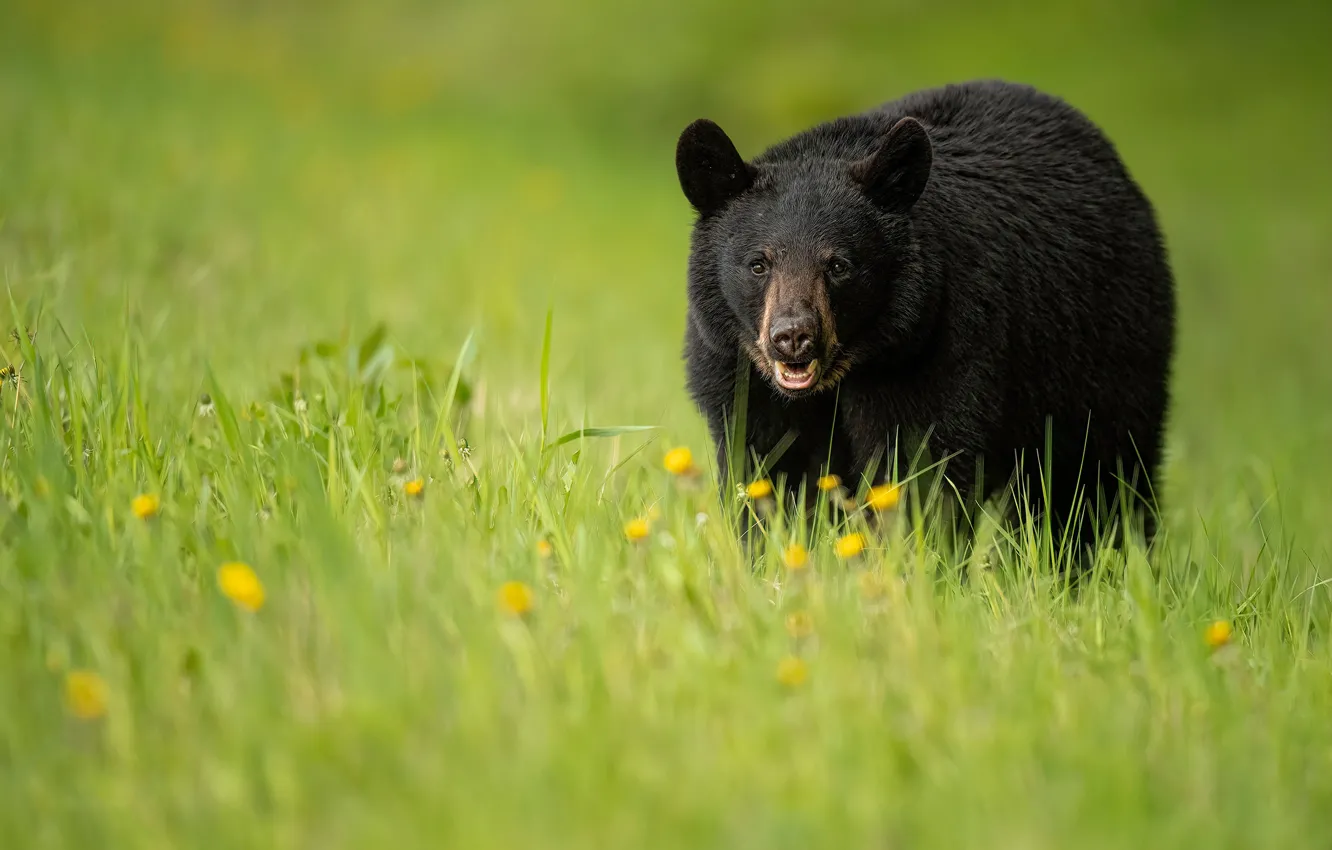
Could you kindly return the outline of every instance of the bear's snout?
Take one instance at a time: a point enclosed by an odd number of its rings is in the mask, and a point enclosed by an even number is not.
[[[787,363],[805,363],[815,358],[816,338],[819,322],[811,309],[778,317],[773,320],[769,330],[769,341],[778,359]]]
[[[835,339],[822,281],[815,276],[784,273],[774,275],[766,293],[763,319],[753,352],[756,365],[768,372],[778,388],[790,396],[816,390],[824,371],[827,349]]]

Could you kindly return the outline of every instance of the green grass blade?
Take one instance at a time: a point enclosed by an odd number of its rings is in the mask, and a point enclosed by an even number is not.
[[[436,424],[429,451],[435,451],[442,437],[454,468],[461,474],[463,467],[463,460],[459,451],[457,437],[451,423],[453,407],[462,372],[471,357],[474,333],[470,331],[463,343],[455,360],[437,416]]]
[[[545,448],[549,424],[549,404],[550,398],[549,383],[550,361],[553,321],[553,309],[548,309],[544,327],[540,367],[540,385],[541,449]]]
[[[546,447],[547,452],[573,441],[588,438],[603,438],[658,430],[660,426],[610,426],[606,427],[590,427],[569,432],[557,438]]]

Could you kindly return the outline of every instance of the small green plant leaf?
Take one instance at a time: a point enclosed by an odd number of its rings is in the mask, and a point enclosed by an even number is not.
[[[241,453],[243,444],[235,412],[226,395],[222,390],[215,376],[210,367],[206,367],[206,383],[209,394],[213,402],[222,431],[229,448],[234,453]]]
[[[313,349],[315,355],[322,359],[335,359],[341,352],[341,345],[335,342],[327,341],[319,341],[314,344]]]
[[[394,353],[391,345],[381,345],[371,354],[369,358],[362,361],[360,369],[360,379],[363,384],[377,383],[393,363]]]
[[[363,373],[372,359],[378,355],[381,349],[385,347],[384,343],[387,336],[387,326],[383,323],[379,323],[363,340],[358,350],[357,369]]]

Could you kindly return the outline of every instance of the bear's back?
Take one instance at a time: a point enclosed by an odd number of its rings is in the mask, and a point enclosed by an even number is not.
[[[870,111],[820,124],[766,150],[755,163],[776,164],[818,160],[853,160],[870,155],[898,120],[911,116],[927,127],[934,150],[932,174],[910,217],[933,277],[947,287],[950,307],[943,323],[954,356],[995,358],[994,373],[1002,378],[1015,441],[1038,443],[1045,413],[1080,424],[1092,410],[1121,409],[1151,444],[1165,398],[1165,367],[1172,352],[1174,315],[1173,281],[1152,206],[1126,169],[1109,139],[1089,118],[1062,100],[1026,85],[981,81],[918,91]]]
[[[897,121],[907,116],[919,119],[929,130],[937,152],[944,159],[981,153],[1012,154],[1021,152],[1021,146],[1056,141],[1081,143],[1091,149],[1105,149],[1110,143],[1083,114],[1063,100],[1025,84],[983,80],[948,85],[916,91],[869,110],[820,123],[768,147],[754,160],[755,164],[771,164],[809,159],[857,159],[870,155]]]

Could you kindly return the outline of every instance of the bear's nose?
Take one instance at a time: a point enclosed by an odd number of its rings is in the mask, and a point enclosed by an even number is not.
[[[784,317],[775,319],[770,327],[769,337],[772,346],[781,361],[789,363],[803,363],[813,359],[815,343],[814,336],[816,326],[812,315],[802,317]]]

